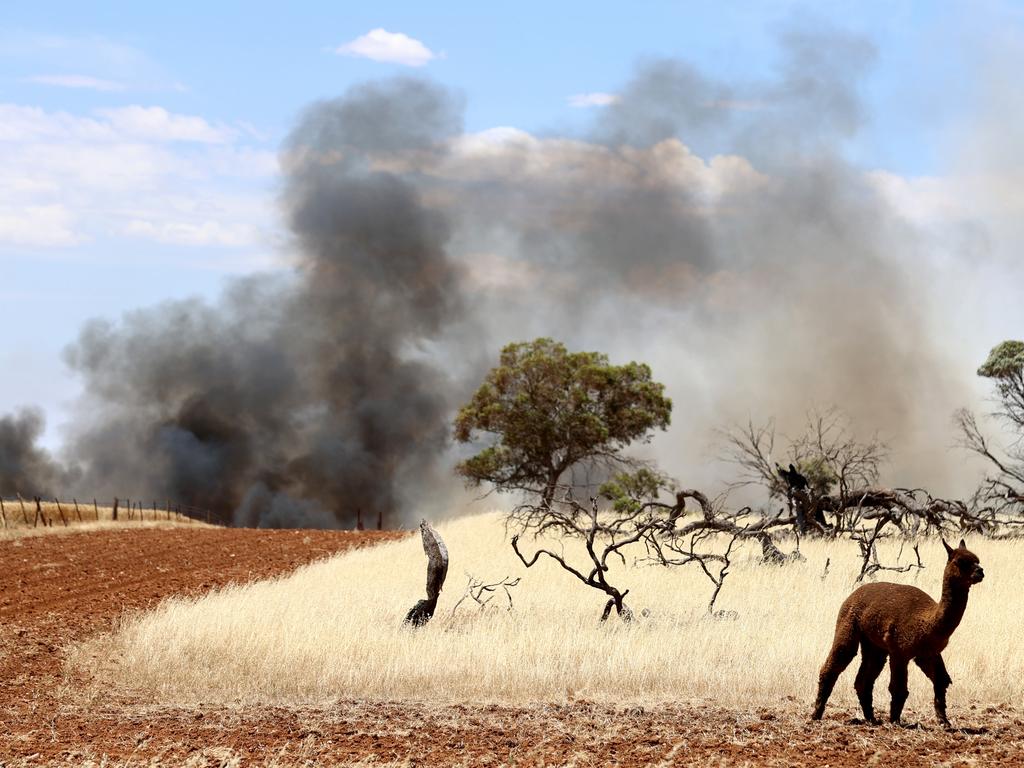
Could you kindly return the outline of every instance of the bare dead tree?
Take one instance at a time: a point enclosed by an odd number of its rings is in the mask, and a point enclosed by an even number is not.
[[[440,536],[426,520],[422,520],[420,526],[421,535],[424,551],[428,559],[426,585],[427,598],[419,601],[406,615],[404,623],[417,627],[426,624],[433,616],[439,596],[446,578],[449,558],[446,546]]]
[[[585,506],[575,499],[570,488],[563,488],[561,498],[546,502],[519,505],[510,517],[510,522],[518,525],[521,531],[511,538],[512,549],[527,568],[532,567],[543,554],[584,584],[609,596],[600,619],[605,622],[613,607],[622,620],[629,621],[634,616],[624,601],[629,589],[621,589],[609,582],[609,558],[618,557],[625,565],[624,549],[641,541],[663,522],[651,506],[612,508],[603,514],[596,496]],[[575,540],[583,543],[589,564],[582,566],[573,565],[564,550],[558,552],[540,546],[529,559],[522,552],[519,546],[520,534],[530,531],[535,537],[550,536],[563,540]],[[667,505],[657,504],[657,508],[663,508]]]
[[[888,455],[888,448],[876,435],[864,440],[854,438],[844,414],[833,408],[823,411],[812,411],[807,414],[807,426],[803,434],[792,440],[790,451],[798,465],[824,464],[822,483],[833,480],[838,497],[844,498],[859,489],[873,486],[878,482],[880,466]]]
[[[972,500],[974,506],[978,511],[997,517],[1012,519],[1024,518],[1024,448],[1019,439],[1006,450],[999,450],[983,433],[974,414],[963,408],[955,414],[954,419],[960,433],[959,445],[986,460],[992,472],[983,479]],[[1016,407],[1003,416],[1011,426],[1020,427],[1020,434],[1024,439],[1024,424],[1018,424],[1018,420],[1024,420],[1024,414],[1018,414]]]
[[[812,410],[807,413],[804,431],[796,437],[785,439],[785,445],[779,450],[774,419],[757,426],[751,419],[746,425],[719,432],[725,446],[724,458],[739,467],[740,475],[730,488],[759,485],[767,489],[770,498],[784,500],[799,532],[824,532],[830,525],[842,529],[849,525],[843,512],[849,508],[846,499],[857,490],[873,486],[878,480],[880,466],[887,454],[887,447],[875,436],[865,441],[854,437],[843,414],[835,408],[823,411]],[[838,511],[834,523],[828,523],[824,514],[829,507]],[[779,458],[789,463],[790,470],[781,469]],[[822,503],[831,496],[837,497],[840,503]],[[793,482],[797,476],[804,482]]]
[[[654,555],[652,561],[660,565],[673,566],[681,566],[693,563],[697,564],[713,585],[713,591],[707,607],[707,613],[712,614],[717,600],[729,571],[732,551],[737,542],[746,537],[745,529],[738,528],[727,535],[729,540],[723,552],[717,553],[710,549],[713,539],[721,533],[711,528],[700,527],[687,534],[676,533],[663,541],[651,540],[649,549]]]
[[[750,419],[747,424],[719,431],[719,436],[725,447],[723,459],[737,466],[739,470],[738,477],[729,485],[732,490],[754,485],[767,487],[771,496],[783,499],[786,495],[786,487],[781,477],[776,473],[772,456],[775,450],[776,432],[774,419],[770,419],[764,425],[757,425]]]
[[[513,602],[511,590],[518,585],[521,579],[506,577],[496,582],[486,582],[467,573],[467,584],[463,594],[453,607],[452,614],[454,616],[460,605],[468,599],[476,603],[481,612],[486,609],[500,592],[504,594],[507,600],[507,609],[510,613],[513,608]]]
[[[1006,520],[1019,521],[1024,518],[1024,340],[1006,340],[994,347],[983,364],[976,370],[979,376],[988,380],[994,388],[994,411],[989,415],[1004,428],[1009,443],[1004,447],[996,447],[983,433],[974,415],[965,409],[957,412],[954,417],[960,433],[960,445],[984,459],[989,471],[972,498],[972,505],[977,512]]]
[[[900,565],[904,548],[902,542],[896,560],[897,565],[885,565],[881,563],[878,554],[876,544],[883,535],[883,531],[892,520],[885,516],[880,516],[873,527],[859,530],[852,533],[851,537],[858,545],[861,555],[861,569],[855,581],[860,582],[882,571],[905,573],[915,568],[920,569],[924,568],[917,543],[913,544],[913,549],[917,562]]]
[[[796,532],[851,536],[864,523],[872,525],[884,516],[905,535],[950,531],[990,533],[1024,524],[1024,517],[1016,523],[1007,512],[1020,501],[1013,485],[991,478],[985,491],[968,502],[936,498],[923,489],[887,488],[877,486],[881,464],[887,456],[887,448],[876,436],[864,441],[853,437],[844,417],[837,411],[809,412],[804,433],[787,441],[780,452],[773,421],[758,426],[751,422],[721,433],[726,447],[725,458],[740,469],[739,476],[730,488],[758,485],[766,489],[770,498],[785,501]],[[971,449],[997,460],[970,414],[962,412],[960,424]],[[783,469],[772,453],[776,452],[789,461],[790,469]],[[1024,463],[1018,477],[1024,488]]]
[[[716,597],[729,568],[722,555],[709,550],[702,551],[699,545],[710,544],[715,533],[730,537],[729,554],[736,542],[750,538],[763,541],[772,529],[792,525],[789,518],[762,519],[752,523],[739,522],[751,511],[747,507],[730,513],[699,491],[691,489],[676,491],[671,502],[663,498],[674,485],[666,478],[647,468],[634,473],[621,475],[602,487],[602,497],[608,504],[604,510],[596,496],[585,505],[574,499],[571,488],[563,488],[561,496],[550,503],[522,504],[510,515],[508,524],[520,530],[512,539],[513,549],[526,567],[532,567],[542,555],[552,560],[582,583],[609,596],[600,619],[606,620],[614,608],[622,620],[631,620],[633,613],[624,602],[629,590],[609,581],[609,562],[614,558],[625,564],[624,550],[634,545],[642,545],[648,555],[640,561],[672,567],[697,562],[715,586]],[[547,536],[561,542],[572,540],[580,542],[586,558],[585,564],[579,564],[580,554],[567,555],[563,543],[558,548],[540,547],[528,558],[520,549],[520,536],[528,532],[537,537]],[[695,502],[697,517],[686,521],[689,501]],[[711,567],[725,564],[715,575]]]
[[[701,514],[698,519],[680,524],[681,515],[675,515],[670,524],[657,531],[657,535],[644,539],[648,555],[646,562],[667,566],[680,566],[696,563],[714,586],[707,613],[713,614],[715,605],[729,571],[731,556],[735,546],[745,540],[755,540],[762,546],[762,561],[775,564],[784,564],[800,557],[798,550],[788,555],[782,553],[774,543],[770,534],[772,529],[791,526],[790,518],[768,518],[750,522],[742,522],[751,511],[748,506],[730,514],[700,491],[689,489],[677,493],[677,503],[682,510],[687,499],[695,501]],[[727,538],[727,545],[722,552],[713,551],[713,542],[723,537]]]

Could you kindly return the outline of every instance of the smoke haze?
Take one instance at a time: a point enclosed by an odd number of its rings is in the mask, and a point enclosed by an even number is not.
[[[286,278],[256,277],[234,283],[218,307],[190,300],[129,314],[116,326],[100,320],[87,326],[67,354],[68,364],[85,379],[91,417],[74,438],[72,455],[87,468],[82,483],[107,495],[142,486],[149,497],[178,499],[233,515],[238,523],[250,525],[352,526],[360,511],[369,523],[381,515],[393,525],[408,493],[421,489],[446,445],[449,407],[443,368],[422,354],[422,347],[462,312],[458,274],[445,249],[450,229],[444,213],[424,206],[415,186],[397,174],[373,169],[368,153],[401,148],[430,152],[459,128],[458,103],[435,86],[412,80],[360,87],[341,100],[312,105],[302,117],[282,153],[287,172],[281,202],[294,239],[295,274]]]
[[[460,98],[428,82],[408,78],[365,85],[308,108],[282,149],[282,212],[292,234],[293,275],[252,277],[234,283],[217,306],[182,300],[86,326],[66,358],[87,389],[67,457],[90,494],[166,497],[229,512],[241,525],[352,525],[357,512],[395,524],[419,517],[428,503],[449,510],[458,496],[447,424],[507,342],[546,335],[586,349],[649,362],[675,402],[673,426],[648,451],[687,485],[718,482],[709,440],[712,430],[738,420],[777,418],[782,430],[797,431],[808,408],[836,404],[863,434],[879,431],[892,445],[891,481],[948,494],[966,493],[961,456],[950,453],[952,410],[970,401],[972,367],[953,362],[942,344],[941,297],[930,289],[923,235],[891,205],[874,177],[846,160],[848,142],[867,118],[857,89],[874,53],[866,42],[819,29],[785,32],[778,75],[763,82],[720,83],[675,60],[646,61],[584,135],[535,136],[511,128],[463,135]],[[0,490],[7,493],[11,467],[48,465],[7,456],[32,456],[33,423],[18,424],[0,422]],[[37,467],[42,486],[56,481]]]
[[[36,445],[43,431],[44,421],[42,413],[34,409],[24,409],[14,414],[0,417],[0,488],[6,494],[20,494],[24,499],[47,493],[51,489],[65,486],[74,480],[74,476],[66,470],[45,451]]]

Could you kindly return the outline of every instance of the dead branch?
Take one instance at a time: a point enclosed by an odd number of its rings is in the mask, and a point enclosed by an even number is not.
[[[449,558],[446,546],[437,532],[428,524],[426,520],[422,520],[420,526],[421,535],[424,551],[428,559],[426,585],[427,598],[419,601],[406,615],[404,623],[417,627],[426,624],[434,614],[439,596],[446,578]]]
[[[527,568],[532,567],[543,554],[585,585],[603,592],[608,598],[601,619],[606,620],[613,607],[622,620],[629,621],[633,614],[623,601],[630,591],[609,582],[609,560],[614,557],[625,565],[624,550],[647,539],[679,516],[678,508],[683,502],[672,504],[650,499],[636,503],[625,503],[602,510],[595,496],[585,506],[573,498],[572,489],[563,487],[558,497],[548,502],[522,504],[513,511],[507,524],[520,528],[511,539],[513,550]],[[581,541],[589,562],[584,566],[572,564],[564,554],[540,547],[528,559],[519,547],[520,536],[527,532],[536,537],[546,536]]]
[[[901,573],[908,572],[915,568],[923,570],[924,566],[920,558],[919,545],[915,543],[912,547],[916,557],[916,563],[910,563],[903,565],[899,565],[903,552],[903,543],[896,558],[897,565],[885,565],[880,562],[877,550],[876,543],[883,535],[883,531],[888,524],[894,522],[889,517],[879,517],[876,523],[872,529],[862,529],[851,534],[851,538],[857,543],[861,553],[861,570],[855,581],[859,583],[866,578],[870,578],[879,572],[886,571]]]
[[[453,617],[461,604],[468,599],[473,600],[481,611],[487,608],[499,591],[503,592],[507,600],[507,609],[510,613],[513,608],[513,602],[510,590],[518,585],[521,579],[518,577],[513,579],[506,577],[496,582],[488,582],[475,578],[472,574],[466,573],[467,579],[467,584],[462,596],[455,604],[452,610]]]

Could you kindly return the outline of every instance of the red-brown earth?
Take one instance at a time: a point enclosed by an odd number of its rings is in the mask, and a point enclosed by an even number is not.
[[[276,576],[317,558],[401,536],[397,533],[174,528],[102,531],[0,541],[0,766],[73,765],[389,765],[581,765],[849,766],[1024,765],[1024,713],[1008,709],[956,707],[954,685],[950,717],[973,732],[940,730],[929,715],[916,729],[850,724],[852,713],[834,709],[820,724],[807,722],[808,702],[780,701],[778,707],[742,711],[688,704],[665,707],[618,707],[579,701],[522,707],[490,705],[344,701],[330,708],[168,708],[115,691],[95,693],[87,671],[67,669],[63,659],[68,645],[109,629],[124,612],[144,609],[173,594],[198,594],[227,583]]]

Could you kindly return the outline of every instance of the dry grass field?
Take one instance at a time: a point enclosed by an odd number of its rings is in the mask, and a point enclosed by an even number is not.
[[[650,612],[632,627],[596,624],[602,600],[548,567],[526,572],[512,613],[451,610],[461,593],[463,567],[489,579],[523,571],[508,555],[496,516],[442,526],[453,552],[452,570],[437,618],[421,632],[397,627],[405,611],[423,592],[424,559],[418,540],[402,532],[270,531],[206,527],[122,528],[0,541],[0,765],[12,768],[35,766],[417,766],[823,766],[851,768],[867,765],[934,766],[1018,765],[1024,763],[1024,710],[1019,706],[1013,585],[1015,543],[976,542],[988,572],[947,655],[955,678],[949,715],[962,730],[944,731],[934,723],[919,674],[913,673],[915,728],[869,727],[852,721],[851,672],[839,683],[843,692],[821,723],[807,720],[814,677],[837,604],[852,576],[836,569],[836,549],[806,545],[810,560],[792,571],[761,568],[741,557],[734,582],[722,592],[721,607],[739,614],[734,622],[703,618],[708,585],[692,573],[637,570],[626,574],[636,609]],[[936,546],[928,545],[923,583],[937,580]],[[209,620],[211,600],[227,611]],[[619,680],[633,681],[620,697],[614,689]],[[834,560],[823,582],[823,556]],[[810,623],[786,625],[785,614]]]
[[[127,508],[119,508],[118,519],[113,519],[113,506],[95,506],[91,503],[80,503],[77,508],[73,503],[40,502],[41,515],[37,514],[35,503],[29,499],[23,502],[4,500],[4,517],[0,526],[0,541],[26,537],[112,529],[126,527],[140,528],[147,527],[173,527],[181,525],[207,525],[177,512],[150,508],[136,509],[129,515]]]
[[[527,571],[511,552],[500,516],[492,513],[439,526],[451,554],[449,577],[433,622],[418,631],[401,626],[403,615],[423,593],[425,562],[418,536],[346,554],[271,581],[229,586],[202,597],[172,598],[150,612],[127,617],[113,634],[89,640],[70,655],[71,665],[103,668],[96,684],[128,690],[152,701],[188,706],[203,702],[232,707],[256,705],[328,705],[338,700],[477,702],[517,704],[582,700],[610,704],[700,703],[749,711],[759,707],[811,708],[818,668],[829,649],[837,608],[853,587],[859,567],[854,543],[804,541],[805,561],[783,567],[760,565],[755,544],[740,552],[717,605],[736,617],[715,619],[705,614],[711,586],[696,566],[674,569],[618,564],[615,577],[632,590],[627,600],[640,617],[634,624],[596,621],[605,600],[545,559]],[[954,721],[971,705],[1024,707],[1024,600],[1019,589],[1024,541],[971,541],[989,577],[973,590],[966,616],[945,654],[954,685],[950,692],[950,714]],[[504,610],[501,596],[482,612],[469,600],[453,613],[468,573],[488,581],[519,575],[523,580],[512,590],[514,609]],[[940,542],[921,542],[924,571],[882,575],[885,579],[914,583],[937,597],[945,558]],[[912,667],[907,718],[931,720],[930,683]],[[841,678],[829,710],[854,715],[853,668]],[[882,562],[895,562],[898,544],[882,546]],[[884,672],[875,695],[887,706]]]

